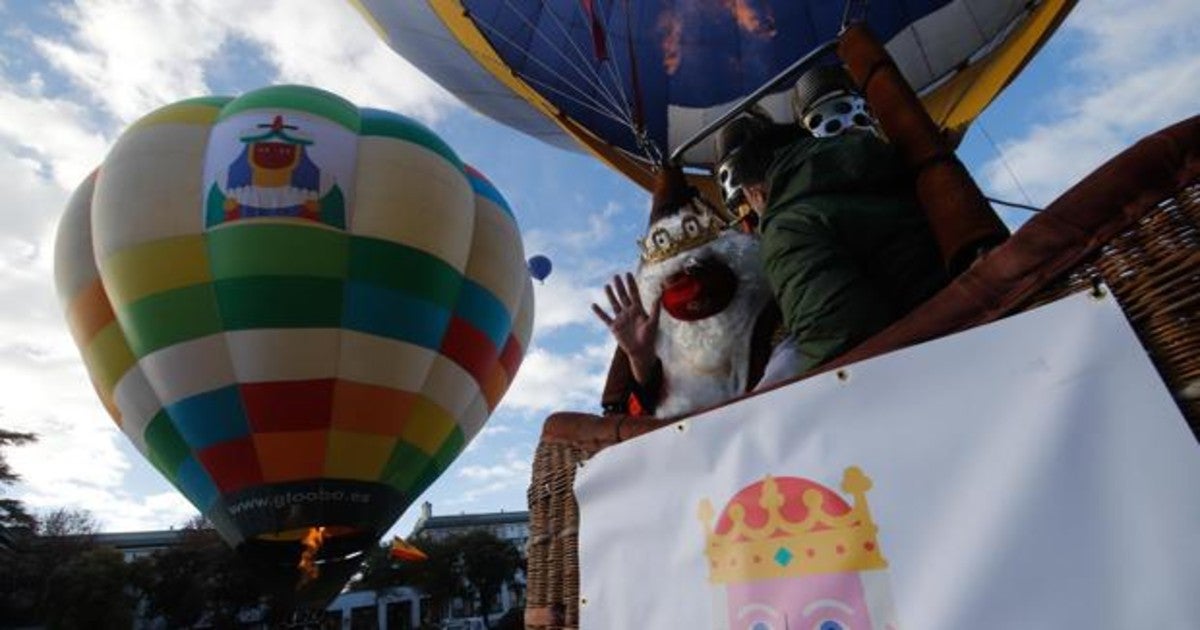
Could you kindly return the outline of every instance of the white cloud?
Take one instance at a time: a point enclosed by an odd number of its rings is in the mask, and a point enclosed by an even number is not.
[[[174,100],[211,93],[207,72],[214,63],[232,63],[236,68],[239,54],[248,69],[261,57],[275,70],[269,81],[317,84],[359,103],[399,109],[432,121],[454,102],[452,98],[387,47],[349,3],[320,0],[80,0],[76,5],[62,8],[59,13],[71,30],[68,40],[42,36],[33,39],[37,48],[53,66],[86,91],[98,106],[124,124]]]
[[[1077,181],[1136,140],[1168,124],[1196,114],[1200,96],[1200,56],[1195,45],[1200,38],[1200,4],[1190,0],[1165,0],[1150,6],[1128,0],[1097,0],[1078,5],[1058,36],[1078,38],[1078,51],[1067,68],[1062,69],[1054,90],[1029,106],[1041,108],[1047,113],[1043,123],[1035,124],[1018,137],[1000,143],[1006,160],[1036,204],[1047,204]],[[1019,190],[999,160],[990,161],[983,170],[988,189],[1003,197],[1019,198]]]
[[[33,39],[37,49],[52,66],[68,77],[121,123],[128,123],[156,108],[179,99],[206,94],[202,61],[213,56],[225,39],[225,29],[218,18],[203,5],[185,0],[167,0],[162,2],[111,0],[83,0],[71,6],[62,6],[59,15],[72,31],[69,41],[41,35]]]
[[[279,0],[264,2],[260,0],[243,0],[241,9],[230,9],[228,1],[211,1],[212,10],[232,16],[231,24],[239,34],[264,50],[266,56],[279,71],[278,81],[313,84],[338,93],[356,103],[402,111],[429,121],[437,120],[449,110],[459,108],[453,98],[385,45],[362,17],[346,2]]]
[[[45,95],[39,83],[32,78],[16,84],[0,76],[0,126],[0,159],[6,175],[6,188],[26,197],[27,201],[47,201],[56,194],[65,200],[62,191],[72,190],[97,166],[107,150],[108,140],[89,123],[90,115],[87,107],[65,99]],[[58,214],[43,206],[17,206],[6,202],[3,217],[41,217],[46,220]]]
[[[463,506],[477,501],[484,496],[493,495],[507,491],[526,488],[530,481],[532,456],[526,448],[510,448],[503,451],[503,462],[487,465],[468,465],[459,469],[455,477],[466,481],[468,485],[456,494],[454,498],[444,502],[447,504]]]
[[[575,324],[588,324],[596,318],[590,309],[590,304],[596,302],[603,304],[602,281],[580,279],[570,271],[565,271],[558,277],[553,277],[544,284],[535,283],[535,333],[539,335],[564,326]]]
[[[611,342],[588,346],[579,352],[558,354],[536,346],[526,356],[516,379],[501,403],[502,408],[509,411],[536,414],[562,410],[597,410],[608,367],[616,345]]]
[[[596,319],[590,308],[591,303],[606,305],[602,288],[614,274],[632,270],[638,261],[632,238],[628,243],[614,242],[615,226],[625,209],[621,204],[611,200],[601,210],[588,214],[583,229],[548,232],[543,230],[528,230],[524,236],[526,250],[531,253],[543,253],[549,255],[554,265],[554,271],[544,283],[534,283],[536,312],[535,331],[540,335],[568,325],[594,324]],[[613,251],[622,253],[614,258]]]
[[[477,481],[493,481],[510,480],[516,477],[528,476],[530,469],[530,465],[528,461],[511,460],[505,463],[488,466],[467,466],[459,471],[459,477]]]

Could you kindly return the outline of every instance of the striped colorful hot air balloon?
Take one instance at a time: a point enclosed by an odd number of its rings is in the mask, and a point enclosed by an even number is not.
[[[445,470],[486,421],[515,375],[530,338],[534,298],[515,217],[495,188],[426,127],[401,115],[356,106],[332,94],[307,87],[277,85],[235,98],[200,98],[169,105],[139,120],[123,134],[100,167],[75,193],[59,226],[55,276],[67,318],[100,399],[129,440],[209,519],[232,546],[296,548],[310,528],[322,528],[325,557],[342,556],[372,546],[410,503]]]

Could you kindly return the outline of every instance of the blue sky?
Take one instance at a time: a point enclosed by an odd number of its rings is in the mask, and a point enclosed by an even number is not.
[[[163,528],[182,523],[195,511],[138,456],[104,413],[91,390],[52,293],[52,233],[70,191],[101,159],[122,128],[157,106],[201,94],[235,94],[271,83],[304,83],[332,90],[363,106],[383,107],[414,116],[434,128],[463,158],[486,174],[508,198],[522,225],[527,252],[550,255],[556,271],[538,288],[535,338],[516,383],[481,434],[424,497],[439,514],[523,508],[531,458],[543,417],[557,409],[595,410],[612,344],[587,309],[608,277],[635,264],[634,240],[644,225],[648,196],[588,156],[551,148],[472,113],[390,51],[347,3],[322,0],[91,0],[39,2],[0,0],[0,167],[5,203],[0,209],[0,425],[39,433],[38,444],[9,451],[8,458],[24,478],[16,493],[35,509],[70,507],[92,510],[108,531]],[[1197,112],[1200,91],[1200,4],[1192,0],[1161,0],[1150,10],[1134,0],[1084,0],[1039,57],[984,115],[965,140],[960,153],[985,190],[994,196],[1044,205],[1100,163],[1141,136]],[[414,505],[395,528],[407,534],[417,510]],[[1004,215],[1015,226],[1028,215],[1017,210]],[[1006,168],[981,130],[1004,152]]]

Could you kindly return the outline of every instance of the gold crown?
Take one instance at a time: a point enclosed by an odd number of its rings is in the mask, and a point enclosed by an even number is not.
[[[870,479],[856,466],[845,470],[841,488],[853,497],[853,504],[845,514],[832,515],[825,504],[826,497],[819,489],[808,487],[799,497],[805,508],[801,521],[793,521],[784,515],[783,506],[791,498],[781,494],[775,479],[769,475],[764,478],[758,503],[766,513],[766,520],[760,527],[746,524],[746,507],[740,502],[732,502],[727,509],[730,525],[724,533],[717,533],[713,526],[713,508],[707,498],[700,503],[699,517],[706,530],[706,555],[709,561],[709,581],[716,583],[748,582],[774,578],[880,569],[888,567],[877,543],[877,528],[871,518],[865,495],[872,486]]]
[[[673,257],[685,251],[698,247],[714,240],[719,236],[725,227],[721,221],[708,211],[696,212],[686,209],[673,216],[656,222],[645,237],[638,241],[642,260],[648,263],[660,262]]]

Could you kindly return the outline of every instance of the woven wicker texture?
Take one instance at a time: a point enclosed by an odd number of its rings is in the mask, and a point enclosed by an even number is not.
[[[1194,181],[1175,196],[1160,203],[1151,214],[1107,243],[1075,269],[1037,295],[1027,307],[1032,307],[1102,283],[1108,286],[1126,314],[1156,368],[1175,397],[1193,432],[1200,437],[1200,182]]]

